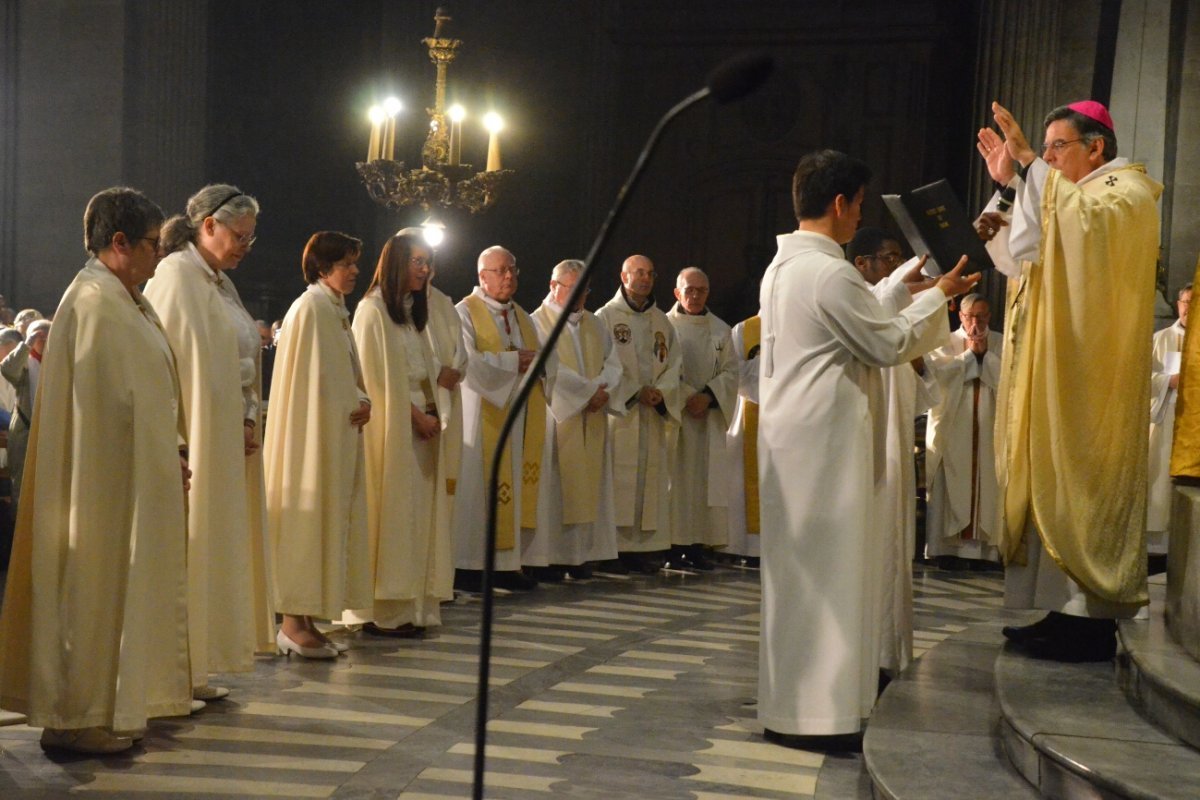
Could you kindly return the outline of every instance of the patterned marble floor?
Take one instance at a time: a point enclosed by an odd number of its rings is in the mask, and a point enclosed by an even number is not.
[[[700,800],[865,796],[860,758],[835,759],[765,744],[754,716],[760,588],[757,571],[723,567],[712,573],[605,578],[544,587],[531,594],[501,596],[497,602],[486,796],[492,798],[577,797]],[[376,798],[423,800],[470,797],[479,601],[464,595],[444,608],[444,628],[423,641],[348,638],[354,649],[334,663],[262,658],[253,673],[214,681],[232,688],[232,696],[191,717],[154,721],[144,742],[129,754],[101,759],[48,756],[38,747],[38,731],[21,725],[0,728],[0,798],[54,798],[86,792],[112,797],[163,798],[231,797]],[[916,644],[918,655],[975,620],[989,619],[1002,602],[999,575],[920,570],[915,581]]]

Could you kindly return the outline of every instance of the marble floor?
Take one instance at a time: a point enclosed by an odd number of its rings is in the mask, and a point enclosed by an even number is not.
[[[749,798],[869,798],[860,757],[829,757],[765,744],[754,715],[760,587],[758,571],[724,566],[711,573],[615,577],[545,586],[532,593],[497,598],[486,796],[492,798],[566,797],[621,799],[742,800]],[[479,600],[469,594],[444,607],[444,626],[424,640],[383,640],[347,635],[353,650],[333,663],[262,657],[253,673],[214,680],[233,689],[230,697],[191,717],[153,721],[145,740],[129,754],[104,758],[48,756],[38,747],[38,731],[19,724],[0,728],[0,799],[55,798],[86,791],[112,797],[163,798],[223,797],[396,798],[435,800],[471,797]],[[918,655],[975,621],[991,619],[1001,604],[1002,584],[998,574],[942,572],[919,568],[915,580],[916,646]]]

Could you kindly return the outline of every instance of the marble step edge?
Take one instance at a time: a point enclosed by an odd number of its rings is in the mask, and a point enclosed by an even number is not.
[[[1163,732],[1139,713],[1119,687],[1112,663],[1090,664],[1065,664],[1031,659],[1007,643],[995,660],[996,691],[1001,713],[1001,738],[1010,763],[1044,797],[1059,800],[1192,800],[1200,796],[1200,753]]]
[[[993,663],[1003,640],[999,622],[975,624],[939,643],[911,664],[886,690],[876,704],[864,735],[863,762],[877,800],[1035,800],[1040,796],[1011,765],[1004,754],[993,683]],[[956,751],[957,757],[947,758],[947,750]]]
[[[1118,630],[1120,649],[1117,660],[1118,680],[1127,697],[1141,712],[1163,730],[1194,748],[1200,749],[1200,664],[1170,634],[1164,617],[1165,589],[1152,583],[1150,587],[1151,603],[1149,620],[1127,620],[1119,623]]]

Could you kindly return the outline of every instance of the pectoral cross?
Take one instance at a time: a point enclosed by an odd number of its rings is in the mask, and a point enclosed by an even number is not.
[[[1118,180],[1116,176],[1110,175],[1104,183],[1108,186],[1114,186]]]

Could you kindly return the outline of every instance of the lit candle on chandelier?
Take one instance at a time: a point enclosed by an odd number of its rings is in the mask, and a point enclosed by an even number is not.
[[[370,108],[368,114],[371,125],[367,162],[371,162],[380,158],[382,145],[381,141],[382,135],[382,129],[385,119],[385,113],[379,105],[375,105]]]
[[[461,123],[466,115],[465,109],[459,103],[449,107],[448,114],[451,121],[449,144],[448,163],[453,166],[461,164]]]
[[[489,139],[487,163],[487,171],[497,171],[501,169],[501,164],[498,134],[503,128],[504,123],[499,114],[493,111],[487,113],[483,120],[485,127],[489,133]]]
[[[384,102],[383,109],[387,117],[385,129],[385,134],[383,138],[381,158],[388,160],[394,160],[394,152],[396,125],[395,117],[402,109],[402,103],[395,97],[389,97]]]

